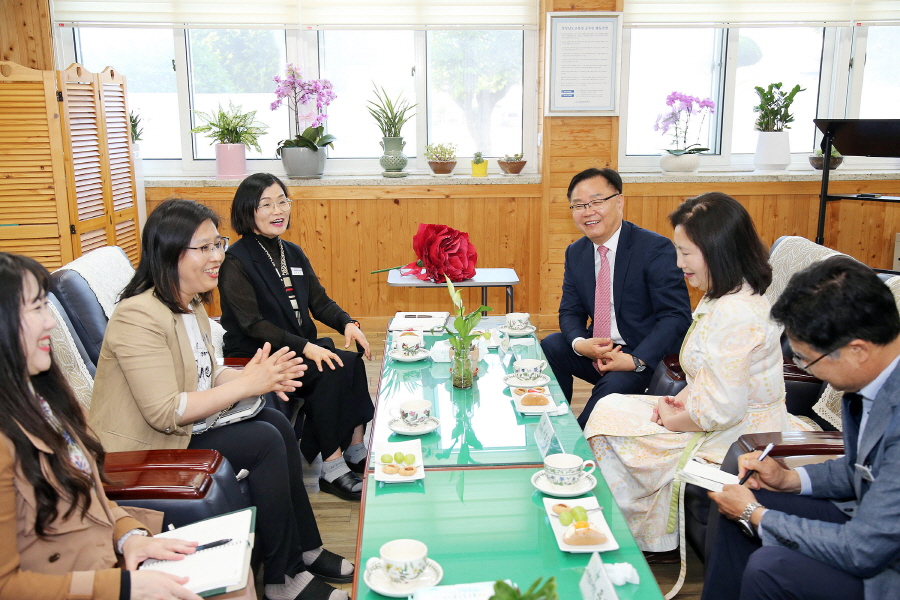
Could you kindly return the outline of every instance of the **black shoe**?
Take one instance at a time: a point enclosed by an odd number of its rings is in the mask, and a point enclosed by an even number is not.
[[[653,552],[647,551],[643,552],[644,557],[649,564],[680,564],[680,553],[678,548],[674,549],[674,550],[662,552]]]
[[[345,461],[351,471],[358,474],[363,474],[366,470],[366,460],[365,458],[358,462],[352,462],[345,459]]]
[[[333,482],[329,482],[323,478],[319,477],[319,486],[321,491],[332,494],[342,499],[352,501],[361,501],[361,491],[353,492],[352,489],[356,484],[361,482],[360,478],[357,474],[348,471],[334,480]]]
[[[346,575],[341,574],[341,568],[344,558],[323,548],[317,558],[307,568],[308,572],[320,579],[327,582],[340,584],[347,583],[351,583],[353,579],[353,573]]]

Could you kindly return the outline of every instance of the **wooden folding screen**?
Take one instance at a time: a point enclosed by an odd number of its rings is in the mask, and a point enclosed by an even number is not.
[[[62,136],[54,72],[28,69],[14,63],[0,61],[0,250],[31,256],[52,270],[73,259],[67,201]]]

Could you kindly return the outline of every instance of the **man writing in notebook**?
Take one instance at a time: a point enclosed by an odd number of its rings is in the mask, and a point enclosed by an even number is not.
[[[577,174],[570,183],[567,194],[573,221],[585,236],[567,247],[559,313],[560,333],[551,334],[542,341],[542,348],[566,399],[571,402],[574,376],[593,384],[592,394],[579,418],[579,423],[584,427],[597,400],[611,393],[643,393],[663,355],[677,352],[691,320],[690,303],[682,271],[677,267],[675,248],[669,239],[623,220],[624,198],[621,178],[615,170],[591,168]]]
[[[900,318],[891,290],[867,267],[845,256],[834,256],[795,275],[772,309],[772,317],[784,326],[798,366],[844,392],[842,408],[844,457],[788,470],[770,457],[760,462],[758,451],[739,458],[740,472],[755,471],[746,486],[727,485],[722,492],[709,494],[729,520],[721,520],[707,570],[703,598],[778,599],[836,598],[841,600],[894,598],[900,594],[900,366]]]

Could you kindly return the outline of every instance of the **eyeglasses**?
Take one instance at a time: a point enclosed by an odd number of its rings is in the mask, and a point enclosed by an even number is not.
[[[187,249],[199,250],[203,255],[208,256],[212,254],[214,250],[224,253],[229,247],[229,237],[221,237],[219,240],[213,243],[209,243],[198,247],[187,247]]]
[[[574,213],[578,213],[583,212],[589,208],[598,209],[603,207],[611,199],[622,194],[616,193],[605,198],[592,200],[591,202],[578,204],[573,204],[568,207]]]
[[[292,200],[284,198],[274,203],[272,202],[267,202],[260,204],[257,208],[262,214],[270,215],[274,213],[276,206],[280,212],[289,212],[292,204]]]
[[[824,353],[813,361],[804,364],[802,360],[796,355],[792,356],[792,360],[797,367],[809,374],[812,374],[809,368],[830,354],[834,351]]]

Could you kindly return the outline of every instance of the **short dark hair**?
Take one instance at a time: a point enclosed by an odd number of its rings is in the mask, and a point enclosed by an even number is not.
[[[269,173],[256,173],[245,178],[240,184],[236,190],[231,209],[231,226],[239,236],[252,235],[255,231],[255,213],[264,190],[276,183],[282,188],[286,197],[289,197],[287,188],[279,178]],[[291,222],[288,221],[288,228]]]
[[[768,253],[755,228],[752,219],[746,209],[732,197],[720,192],[709,192],[686,200],[668,217],[673,228],[680,225],[688,237],[701,251],[709,272],[709,289],[705,292],[708,298],[717,299],[740,288],[745,280],[756,294],[762,295],[772,282],[772,270],[768,260]]]
[[[891,290],[870,268],[847,256],[832,256],[793,275],[786,288],[774,305],[771,312],[772,318],[784,327],[788,337],[804,343],[821,353],[831,352],[858,338],[882,346],[894,341],[900,333],[900,316]]]
[[[578,184],[585,180],[600,177],[604,178],[615,188],[617,192],[621,194],[623,189],[622,180],[618,172],[609,168],[589,168],[575,175],[570,182],[567,192],[567,197],[570,201],[574,189]]]
[[[161,203],[148,217],[142,233],[142,252],[140,262],[132,279],[121,293],[123,299],[138,295],[149,289],[154,289],[154,296],[162,302],[174,313],[189,313],[189,308],[181,305],[180,299],[178,265],[181,258],[185,253],[196,230],[207,220],[211,220],[217,228],[219,223],[218,215],[210,208],[191,200],[176,198],[170,198]],[[212,301],[212,291],[199,294],[200,300],[206,304]]]

